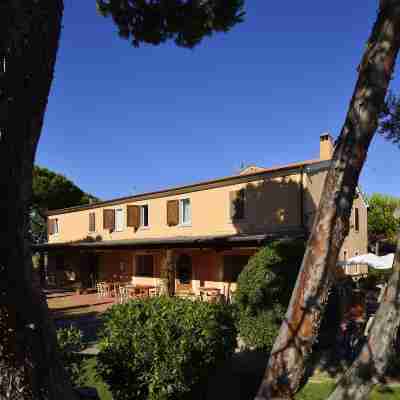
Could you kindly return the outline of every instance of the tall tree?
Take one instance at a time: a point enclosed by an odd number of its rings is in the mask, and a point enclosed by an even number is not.
[[[70,180],[64,176],[39,166],[34,166],[33,172],[32,191],[32,196],[30,212],[30,237],[32,242],[37,243],[44,242],[47,236],[47,229],[45,213],[46,210],[59,209],[74,206],[87,204],[93,202],[99,201],[98,198],[83,191]]]
[[[400,224],[400,219],[395,217],[393,214],[396,208],[400,206],[400,198],[376,193],[369,197],[368,202],[369,202],[368,217],[368,230],[369,242],[372,244],[379,240],[386,240],[395,243],[396,233]]]
[[[379,133],[387,139],[400,147],[400,97],[391,92],[388,95],[386,100],[385,105],[381,112],[380,116],[379,127]]]
[[[58,46],[63,8],[63,0],[2,0],[0,4],[0,193],[0,209],[3,213],[0,234],[0,399],[74,399],[74,393],[65,375],[56,351],[56,338],[45,300],[37,288],[32,287],[30,247],[27,238],[29,222],[29,206],[31,199],[33,163],[42,125],[52,79]],[[172,38],[179,46],[192,47],[206,35],[219,31],[226,31],[242,20],[242,0],[155,0],[150,2],[138,0],[110,0],[99,2],[100,11],[111,14],[123,35],[131,37],[136,46],[141,42],[157,44]]]
[[[326,305],[329,289],[333,281],[338,255],[344,240],[349,231],[349,220],[357,183],[372,138],[377,128],[379,116],[383,107],[388,86],[391,79],[400,44],[400,0],[380,0],[377,18],[358,69],[359,75],[342,131],[337,141],[331,165],[326,178],[319,206],[302,264],[285,319],[272,350],[265,375],[256,399],[290,399],[299,388],[304,377],[307,361],[318,333],[321,317]]]

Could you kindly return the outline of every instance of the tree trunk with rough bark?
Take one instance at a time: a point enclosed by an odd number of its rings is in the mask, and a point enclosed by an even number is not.
[[[384,376],[389,363],[390,358],[393,353],[393,348],[400,322],[400,230],[398,234],[397,248],[392,273],[382,301],[373,322],[368,338],[355,362],[338,383],[334,391],[328,398],[328,400],[347,400],[345,399],[360,400],[367,399],[373,387],[383,381]]]
[[[32,286],[32,264],[28,234],[29,215],[28,210],[31,194],[33,162],[40,133],[52,79],[60,32],[63,7],[63,0],[3,0],[0,5],[0,203],[1,216],[0,237],[0,399],[74,399],[75,395],[57,355],[55,330],[48,313],[46,301],[39,288]]]
[[[338,255],[344,240],[349,231],[349,218],[360,173],[366,157],[369,145],[377,127],[378,117],[384,101],[392,74],[400,43],[400,0],[381,0],[378,15],[359,68],[359,75],[343,128],[337,142],[329,171],[326,178],[319,206],[297,281],[286,316],[272,350],[265,375],[256,398],[257,400],[290,399],[299,389],[304,378],[307,360],[317,337],[322,315],[334,276]]]

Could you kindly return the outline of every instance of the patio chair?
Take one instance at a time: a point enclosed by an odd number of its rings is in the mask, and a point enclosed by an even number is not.
[[[106,287],[104,282],[98,282],[96,285],[97,293],[99,297],[106,297]]]
[[[118,293],[119,293],[117,298],[118,300],[121,304],[129,300],[130,296],[130,294],[128,288],[122,285],[119,285],[118,290],[119,288]]]

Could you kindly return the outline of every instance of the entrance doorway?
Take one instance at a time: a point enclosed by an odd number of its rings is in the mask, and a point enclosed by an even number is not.
[[[190,256],[185,254],[181,254],[178,258],[176,265],[176,277],[178,281],[178,285],[180,289],[187,288],[191,288],[192,274],[192,260]]]
[[[89,254],[88,259],[88,273],[86,285],[87,283],[88,287],[95,288],[98,280],[99,270],[98,272],[99,260],[99,256],[95,254]]]

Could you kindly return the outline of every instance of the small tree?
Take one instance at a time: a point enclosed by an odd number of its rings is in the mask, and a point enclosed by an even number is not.
[[[112,307],[106,314],[98,358],[98,372],[109,386],[114,398],[118,400],[138,399],[161,400],[195,399],[200,395],[207,379],[212,375],[218,362],[226,359],[232,355],[236,346],[236,330],[233,317],[229,306],[222,304],[213,304],[170,297],[163,296],[144,300],[135,300],[125,304]]]
[[[400,199],[395,197],[376,193],[372,195],[369,199],[368,222],[368,231],[370,244],[380,240],[385,239],[394,243],[397,231],[400,226],[400,220],[393,215],[395,209],[400,206]]]
[[[238,326],[241,339],[250,347],[270,351],[277,334],[290,298],[305,249],[304,241],[293,241],[291,242],[275,242],[259,250],[250,260],[239,276],[238,281],[238,288],[234,298],[238,313]]]

